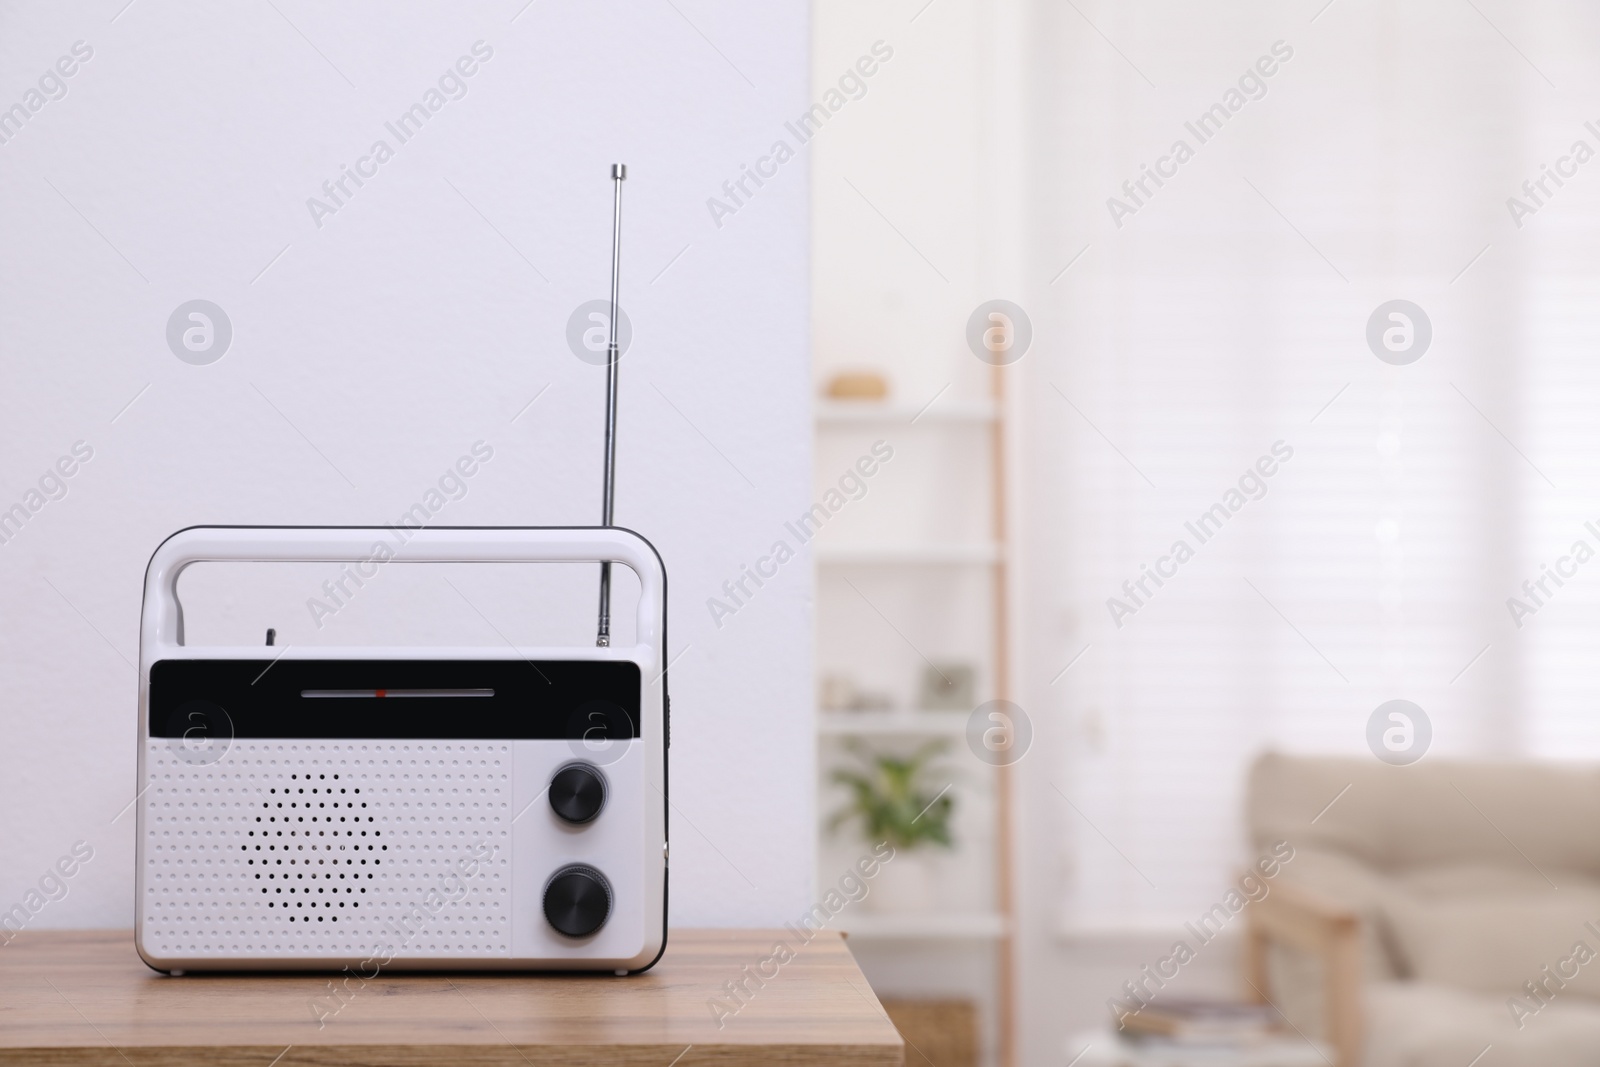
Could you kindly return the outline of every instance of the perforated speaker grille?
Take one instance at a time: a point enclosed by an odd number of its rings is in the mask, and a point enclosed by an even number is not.
[[[392,946],[395,958],[508,957],[511,943],[510,900],[511,745],[493,742],[324,742],[234,741],[221,758],[204,763],[174,741],[147,741],[144,792],[143,944],[153,958],[304,956],[365,959],[377,948]]]

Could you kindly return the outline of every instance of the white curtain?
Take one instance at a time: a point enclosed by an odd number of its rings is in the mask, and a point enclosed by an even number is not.
[[[1583,539],[1600,552],[1600,471],[1600,302],[1596,302],[1600,160],[1563,163],[1563,186],[1547,179],[1536,212],[1516,218],[1506,202],[1582,141],[1600,152],[1600,106],[1592,108],[1597,15],[1577,4],[1313,2],[1193,7],[1102,2],[1035,7],[1030,269],[1036,348],[1020,363],[1021,697],[1042,726],[1023,778],[1028,839],[1066,842],[1049,871],[1068,925],[1149,924],[1186,916],[1213,903],[1246,853],[1239,822],[1244,770],[1262,748],[1366,754],[1366,720],[1381,702],[1402,697],[1423,707],[1434,733],[1427,757],[1600,757],[1600,558],[1579,566],[1517,627],[1506,602]],[[1432,327],[1429,348],[1408,366],[1381,361],[1366,341],[1369,316],[1397,298],[1420,306]],[[1217,504],[1227,516],[1196,532],[1188,526]],[[1215,103],[1223,109],[1208,127],[1193,128]]]

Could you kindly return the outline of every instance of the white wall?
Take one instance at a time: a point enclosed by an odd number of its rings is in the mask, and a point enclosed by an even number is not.
[[[807,6],[798,0],[754,6],[699,0],[662,4],[563,2],[431,5],[260,3],[115,3],[0,5],[0,107],[9,107],[80,40],[94,53],[0,150],[0,509],[22,500],[48,466],[82,440],[94,456],[0,551],[0,906],[8,907],[79,838],[97,851],[66,899],[39,913],[37,926],[122,926],[131,918],[134,777],[137,629],[144,562],[166,534],[193,523],[373,524],[397,518],[477,439],[496,452],[437,521],[450,524],[557,524],[598,522],[602,371],[573,357],[562,336],[571,309],[606,292],[611,161],[626,160],[624,297],[637,337],[623,364],[618,521],[649,536],[669,565],[674,704],[672,922],[709,925],[778,923],[809,903],[813,832],[809,568],[795,563],[718,629],[704,603],[806,506],[810,489],[806,169],[791,165],[719,227],[705,201],[765,148],[807,97]],[[464,643],[499,640],[477,611],[512,636],[542,629],[520,585],[479,576],[462,580],[476,611],[439,582],[374,595],[316,629],[304,605],[314,574],[271,586],[254,576],[194,586],[225,627],[288,629],[296,641],[361,642],[406,616],[412,632],[453,630]],[[180,362],[164,341],[168,315],[195,297],[220,304],[235,330],[229,351],[207,367]],[[481,40],[493,54],[407,144],[384,129]],[[395,154],[318,227],[305,202],[383,137]],[[586,581],[576,611],[593,607]]]

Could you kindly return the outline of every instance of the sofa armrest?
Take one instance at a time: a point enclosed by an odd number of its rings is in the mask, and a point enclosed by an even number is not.
[[[1337,1067],[1360,1067],[1363,1036],[1362,1001],[1361,919],[1355,912],[1309,890],[1290,884],[1275,884],[1268,896],[1249,906],[1244,963],[1247,995],[1257,1002],[1272,1004],[1267,964],[1268,946],[1274,940],[1320,958],[1324,975],[1324,1037],[1337,1053]]]

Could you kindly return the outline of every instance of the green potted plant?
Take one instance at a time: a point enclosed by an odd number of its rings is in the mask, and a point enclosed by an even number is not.
[[[933,766],[931,762],[947,748],[944,741],[928,742],[907,756],[871,751],[853,740],[844,745],[859,760],[859,766],[834,769],[831,779],[849,790],[850,800],[832,815],[828,828],[836,830],[845,823],[855,822],[864,841],[871,847],[885,842],[895,850],[895,858],[881,868],[868,899],[876,911],[931,911],[934,880],[930,862],[933,851],[952,849],[951,820],[954,808],[949,772]]]

